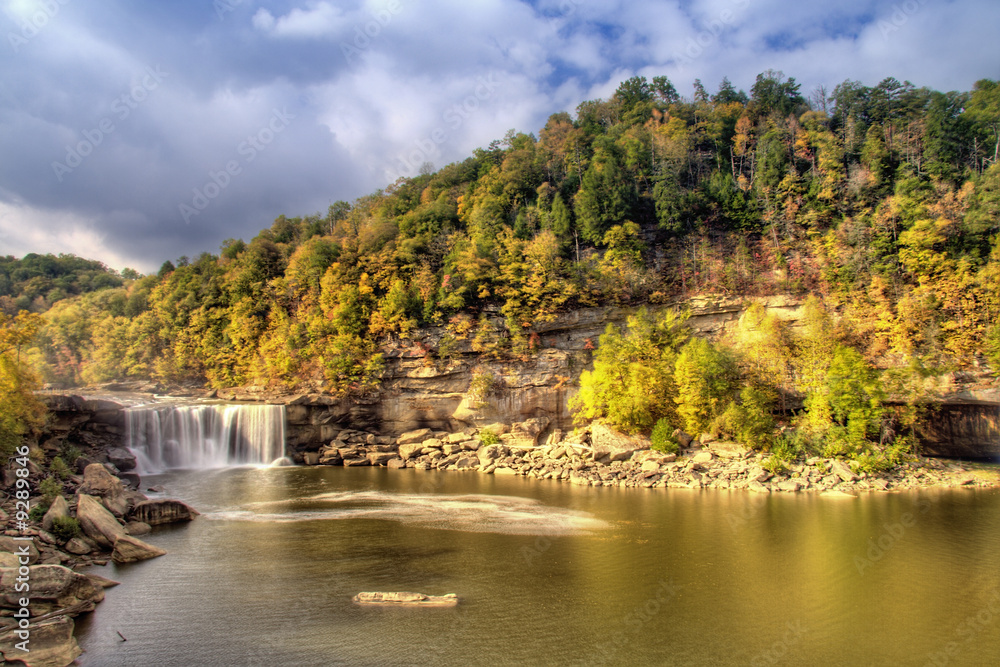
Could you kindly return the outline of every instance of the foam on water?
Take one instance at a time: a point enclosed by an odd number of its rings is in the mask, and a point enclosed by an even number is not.
[[[560,536],[588,533],[606,528],[607,524],[587,513],[547,506],[534,499],[506,496],[482,495],[452,495],[396,494],[377,491],[343,491],[272,502],[258,502],[206,513],[204,519],[281,523],[322,520],[367,519],[387,520],[435,529],[508,534]]]

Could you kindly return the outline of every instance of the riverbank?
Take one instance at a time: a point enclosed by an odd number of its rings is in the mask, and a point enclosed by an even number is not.
[[[483,474],[523,476],[536,479],[560,481],[582,486],[740,490],[758,493],[817,493],[846,496],[864,492],[887,492],[940,487],[1000,488],[1000,470],[971,463],[917,457],[885,471],[863,471],[850,461],[819,456],[778,464],[766,455],[733,442],[719,441],[706,436],[696,440],[679,433],[686,446],[678,454],[653,451],[647,438],[620,435],[600,424],[566,434],[556,428],[539,442],[548,425],[544,419],[533,419],[510,426],[498,424],[455,432],[415,430],[396,438],[350,429],[341,430],[317,452],[307,452],[299,457],[305,465],[336,466],[379,466],[449,471],[473,471]]]
[[[119,584],[92,572],[90,567],[137,562],[165,555],[165,551],[138,538],[152,532],[152,526],[190,520],[199,513],[176,500],[151,499],[137,490],[138,476],[126,472],[135,466],[135,459],[125,450],[91,451],[74,459],[75,475],[60,457],[45,458],[42,449],[34,449],[35,454],[16,460],[27,475],[17,474],[10,468],[2,470],[2,487],[6,492],[0,504],[0,522],[4,527],[0,542],[0,652],[5,660],[31,667],[62,667],[73,663],[81,653],[74,634],[74,616],[91,611],[104,599],[104,589]],[[30,613],[28,626],[17,617],[25,608]],[[27,502],[17,495],[24,492]],[[121,472],[115,462],[127,470]]]

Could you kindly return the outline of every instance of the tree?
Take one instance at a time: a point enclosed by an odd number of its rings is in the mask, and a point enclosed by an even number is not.
[[[644,308],[628,318],[624,333],[615,325],[609,324],[594,355],[594,371],[583,371],[580,382],[580,392],[571,399],[570,407],[576,412],[574,419],[583,422],[601,418],[618,429],[631,433],[651,430],[658,420],[676,421],[674,368],[677,352],[690,335],[686,325],[687,315],[666,309],[656,316]]]
[[[984,79],[976,82],[973,89],[966,112],[974,128],[986,143],[992,144],[992,157],[988,157],[984,162],[988,161],[996,165],[1000,159],[1000,82]]]
[[[42,316],[22,310],[14,318],[0,312],[0,456],[9,457],[25,438],[33,436],[44,421],[44,407],[32,392],[38,387],[37,379],[26,363],[26,352],[43,323]]]
[[[680,351],[676,361],[674,379],[677,389],[677,412],[688,433],[698,434],[706,430],[714,418],[723,413],[735,397],[738,377],[735,361],[727,351],[714,345],[701,338],[691,338]]]
[[[782,117],[795,113],[805,106],[805,101],[799,92],[801,86],[795,83],[794,76],[786,80],[782,71],[769,70],[758,75],[751,91],[750,103],[753,107],[758,117],[766,116],[773,113]]]
[[[575,198],[575,211],[581,235],[587,241],[596,244],[601,242],[605,233],[609,227],[623,222],[629,217],[637,195],[635,181],[629,178],[621,160],[620,149],[612,143],[604,142],[598,148],[592,161],[583,178],[580,189]]]

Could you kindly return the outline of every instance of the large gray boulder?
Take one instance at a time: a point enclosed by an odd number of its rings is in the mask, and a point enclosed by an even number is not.
[[[77,518],[85,535],[92,539],[100,546],[107,549],[111,549],[118,538],[126,535],[125,529],[111,513],[95,498],[84,493],[78,493]]]
[[[127,448],[111,448],[107,453],[108,461],[121,471],[129,471],[135,469],[137,463],[135,455]]]
[[[397,438],[396,445],[405,445],[419,443],[431,437],[432,433],[431,429],[425,428],[404,433]]]
[[[51,532],[54,521],[57,518],[70,516],[69,510],[69,506],[66,500],[60,495],[55,498],[42,520],[42,528],[47,532]]]
[[[30,599],[32,616],[37,616],[61,609],[81,605],[81,612],[93,610],[96,603],[104,599],[104,589],[94,584],[90,578],[60,565],[30,565],[28,579],[30,586]],[[0,569],[0,604],[7,609],[20,609],[19,600],[26,595],[16,590],[18,568]]]
[[[136,504],[130,515],[131,520],[141,522],[153,526],[191,520],[200,513],[181,501],[170,499],[158,499],[156,500],[147,500]]]
[[[14,557],[14,561],[9,562],[17,562],[17,554],[22,553],[21,549],[24,545],[28,546],[28,554],[29,564],[35,563],[40,557],[39,551],[35,545],[35,540],[16,540],[12,537],[8,536],[0,536],[0,553],[4,553],[9,554]]]
[[[509,455],[510,451],[506,446],[498,444],[489,445],[478,450],[477,455],[481,465],[487,465],[491,462]]]
[[[423,448],[422,440],[420,442],[404,444],[399,446],[399,456],[404,459],[409,459],[418,456]]]
[[[118,538],[115,543],[112,558],[114,562],[119,564],[130,563],[153,558],[164,555],[168,552],[164,550],[149,544],[135,537],[126,535]]]
[[[105,507],[117,516],[123,516],[128,508],[128,499],[120,479],[110,474],[103,465],[94,463],[87,466],[83,473],[84,480],[77,492],[100,498]]]
[[[591,440],[594,459],[598,461],[605,460],[609,462],[628,460],[634,452],[648,449],[649,442],[644,439],[625,435],[620,433],[601,423],[597,422],[592,425],[591,432]]]
[[[30,652],[26,653],[15,646],[22,641],[15,628],[0,634],[0,652],[5,660],[4,664],[21,665],[28,667],[65,667],[72,664],[83,653],[73,634],[75,625],[72,618],[63,616],[44,621],[38,624],[32,624],[30,639]]]
[[[847,464],[842,461],[836,459],[831,461],[830,467],[832,473],[838,476],[842,481],[847,482],[857,481],[859,478],[850,468]]]

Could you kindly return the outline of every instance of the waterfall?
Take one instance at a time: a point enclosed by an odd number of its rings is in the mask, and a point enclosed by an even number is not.
[[[136,456],[140,472],[148,474],[174,468],[209,468],[245,464],[267,464],[284,456],[285,432],[285,409],[283,405],[241,404],[155,404],[126,408],[125,413],[128,446]]]

